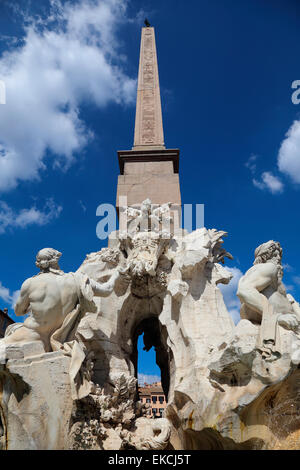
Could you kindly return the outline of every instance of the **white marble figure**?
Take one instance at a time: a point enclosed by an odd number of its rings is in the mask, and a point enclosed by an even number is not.
[[[141,203],[140,209],[132,207],[124,207],[124,213],[127,223],[127,233],[132,236],[139,232],[151,232],[155,233],[164,232],[169,233],[171,229],[171,222],[174,220],[170,214],[170,208],[173,204],[169,202],[156,207],[152,203],[150,199],[146,199]]]
[[[237,294],[241,301],[241,318],[249,320],[257,324],[261,323],[260,344],[263,356],[268,357],[279,352],[278,350],[277,331],[277,325],[293,330],[297,329],[300,319],[300,310],[298,304],[290,300],[282,283],[283,271],[281,263],[282,253],[282,249],[279,243],[272,240],[259,246],[255,251],[255,257],[254,266],[249,269],[244,276],[240,279]]]
[[[17,323],[8,328],[4,339],[0,340],[0,363],[6,363],[6,349],[8,345],[21,345],[25,343],[36,341],[42,341],[46,352],[64,350],[72,356],[71,350],[77,353],[77,360],[73,353],[73,363],[76,370],[73,374],[74,379],[85,357],[78,345],[74,346],[74,339],[76,339],[76,329],[81,319],[91,305],[94,296],[106,297],[112,292],[116,281],[120,274],[120,269],[116,269],[110,279],[106,282],[101,284],[80,273],[63,273],[58,264],[61,253],[53,248],[44,248],[38,252],[36,259],[36,266],[40,269],[40,273],[26,280],[21,287],[20,295],[15,306],[15,315],[20,316],[30,313],[23,324]]]
[[[171,203],[167,203],[155,208],[150,199],[145,199],[138,210],[132,207],[124,207],[124,213],[127,218],[127,230],[119,232],[119,238],[122,248],[128,255],[127,262],[127,270],[131,275],[141,277],[145,275],[155,276],[159,258],[172,238],[170,231],[170,225],[172,218],[170,215],[170,209]]]

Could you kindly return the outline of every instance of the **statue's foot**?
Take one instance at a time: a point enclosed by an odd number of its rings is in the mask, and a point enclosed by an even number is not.
[[[266,361],[267,362],[272,362],[277,360],[280,359],[281,355],[280,353],[276,351],[272,351],[271,353],[266,353],[265,351],[263,352],[262,353],[262,359]]]
[[[259,350],[261,354],[262,359],[268,362],[272,362],[280,358],[282,356],[281,355],[278,350],[277,352],[275,349],[275,345],[273,341],[265,341],[263,345],[259,348]]]

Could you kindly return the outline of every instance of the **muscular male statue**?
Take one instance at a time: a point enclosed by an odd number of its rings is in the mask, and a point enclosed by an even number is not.
[[[276,339],[276,329],[278,324],[288,329],[296,329],[300,321],[300,310],[297,302],[293,301],[288,297],[284,286],[282,282],[283,272],[281,263],[282,255],[282,249],[279,243],[272,240],[259,246],[255,251],[255,259],[254,264],[239,281],[238,290],[237,294],[241,301],[241,318],[249,320],[257,324],[261,324],[261,345],[263,350],[275,351]]]
[[[39,274],[28,279],[22,284],[20,295],[15,306],[15,315],[20,316],[31,312],[23,324],[15,324],[8,328],[5,338],[0,341],[0,361],[6,345],[18,343],[20,344],[40,340],[42,341],[46,352],[53,350],[52,339],[59,340],[58,336],[67,340],[71,330],[85,312],[83,306],[85,301],[92,301],[93,296],[107,297],[112,291],[116,281],[120,274],[118,268],[106,283],[100,284],[82,274],[76,273],[65,273],[59,269],[58,261],[61,256],[60,252],[51,248],[46,248],[39,251],[36,258],[36,265],[40,270]],[[65,333],[61,330],[65,327]],[[58,330],[61,334],[57,335]]]

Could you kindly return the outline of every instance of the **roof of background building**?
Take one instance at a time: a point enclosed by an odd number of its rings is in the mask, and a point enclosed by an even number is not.
[[[140,384],[139,389],[139,393],[145,395],[151,395],[151,393],[154,393],[163,394],[163,390],[161,384],[161,382],[156,382],[152,384],[149,384],[145,383],[141,386]]]
[[[151,395],[151,390],[148,388],[143,387],[139,387],[139,393],[145,395]]]
[[[7,318],[9,320],[13,323],[14,323],[14,321],[8,314],[6,310],[8,309],[1,310],[0,308],[0,314]]]

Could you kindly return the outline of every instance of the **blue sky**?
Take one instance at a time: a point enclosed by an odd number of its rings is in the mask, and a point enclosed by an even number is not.
[[[205,226],[228,231],[225,247],[235,258],[227,263],[236,277],[224,293],[229,310],[237,318],[239,305],[235,292],[238,278],[251,266],[255,247],[270,239],[280,241],[284,251],[283,262],[286,266],[284,281],[296,299],[300,299],[299,207],[300,169],[300,106],[292,103],[292,82],[300,79],[300,68],[297,51],[300,40],[300,3],[296,0],[205,0],[124,1],[118,0],[57,2],[20,0],[15,2],[4,0],[0,6],[0,79],[6,82],[7,101],[0,109],[0,308],[8,307],[13,317],[12,304],[23,281],[37,272],[34,263],[37,250],[49,245],[62,251],[61,267],[66,271],[75,271],[89,252],[100,250],[107,243],[96,238],[96,207],[102,203],[115,203],[118,169],[117,150],[131,149],[133,142],[136,85],[141,27],[146,16],[155,27],[162,99],[165,140],[167,148],[181,148],[180,178],[183,203],[205,203]],[[148,374],[158,373],[151,361],[143,356],[141,368]]]

